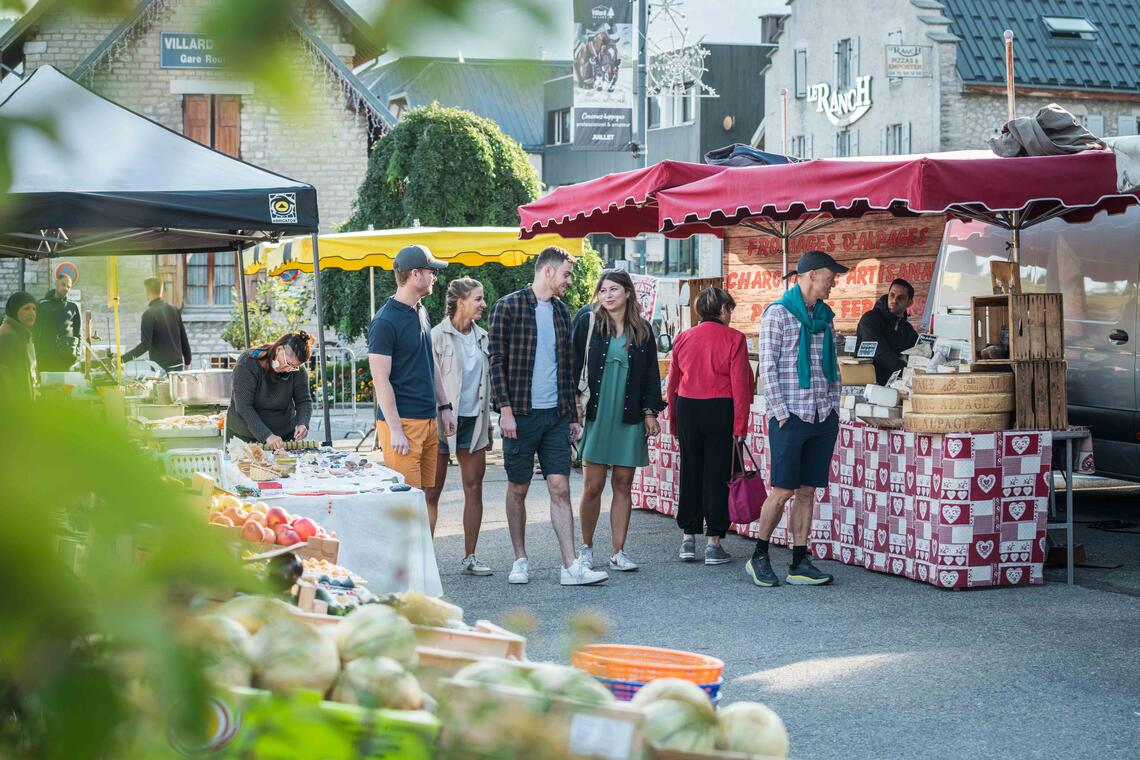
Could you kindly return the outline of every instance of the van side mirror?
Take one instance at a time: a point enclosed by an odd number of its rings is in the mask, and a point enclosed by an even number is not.
[[[660,353],[667,353],[672,350],[673,341],[671,336],[664,333],[662,333],[657,336],[657,346]]]

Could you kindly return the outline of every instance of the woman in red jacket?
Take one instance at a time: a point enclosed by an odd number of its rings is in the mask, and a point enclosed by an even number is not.
[[[696,561],[696,534],[704,530],[707,536],[704,558],[706,566],[730,563],[731,557],[720,544],[729,529],[728,492],[733,444],[744,440],[750,406],[754,393],[754,376],[749,362],[745,335],[728,326],[735,303],[734,299],[721,288],[710,287],[698,293],[695,306],[701,321],[698,325],[681,333],[674,344],[668,379],[668,405],[673,417],[674,432],[679,442],[681,475],[677,520],[683,534],[679,557],[685,562]]]

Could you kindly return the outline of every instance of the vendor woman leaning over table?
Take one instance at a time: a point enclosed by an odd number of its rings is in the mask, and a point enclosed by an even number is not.
[[[241,355],[233,371],[232,393],[226,420],[227,436],[250,442],[264,442],[274,449],[283,449],[285,440],[302,440],[307,434],[312,408],[308,377],[305,366],[309,359],[313,337],[302,331],[286,334],[270,345],[252,348]]]
[[[483,511],[483,484],[486,468],[486,452],[492,448],[493,434],[490,425],[490,394],[487,332],[475,322],[482,317],[486,306],[483,285],[475,279],[464,277],[450,281],[446,296],[446,315],[431,331],[433,351],[447,398],[453,400],[457,417],[457,429],[448,436],[441,412],[437,419],[439,451],[437,456],[435,485],[425,488],[431,530],[434,536],[440,495],[445,483],[450,453],[454,453],[458,461],[464,496],[463,525],[465,546],[462,573],[485,577],[492,574],[491,568],[476,558],[474,554],[481,526]]]

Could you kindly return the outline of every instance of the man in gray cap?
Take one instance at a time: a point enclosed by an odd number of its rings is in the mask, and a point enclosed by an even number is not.
[[[454,435],[456,422],[452,406],[446,396],[433,354],[429,319],[420,300],[431,293],[437,274],[447,264],[434,258],[425,246],[413,245],[400,250],[394,261],[397,289],[375,316],[368,330],[369,363],[379,407],[376,429],[385,464],[403,475],[407,484],[422,489],[434,486],[438,451],[437,412],[441,413],[447,436]]]
[[[792,562],[785,581],[792,585],[822,585],[832,582],[833,577],[818,570],[811,562],[807,548],[813,515],[815,489],[826,487],[837,434],[840,381],[834,332],[832,328],[833,312],[824,302],[835,284],[837,275],[849,270],[821,251],[807,251],[801,256],[796,271],[797,282],[765,310],[760,329],[759,369],[768,420],[769,447],[772,455],[770,493],[763,506],[759,524],[760,538],[745,571],[757,586],[770,587],[780,585],[768,555],[769,541],[789,499],[795,498],[790,524],[793,541]]]

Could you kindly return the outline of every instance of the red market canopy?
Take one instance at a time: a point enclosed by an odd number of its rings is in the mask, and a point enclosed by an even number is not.
[[[964,151],[915,156],[821,159],[792,164],[727,169],[711,177],[660,192],[656,195],[661,230],[667,231],[703,224],[719,227],[737,224],[758,217],[773,221],[788,221],[810,217],[851,218],[882,209],[898,216],[943,212],[1008,228],[1023,228],[1059,216],[1071,222],[1087,221],[1100,211],[1119,212],[1139,200],[1135,193],[1118,192],[1116,154],[1109,150],[1089,150],[1078,154],[1011,158],[998,157],[989,151]],[[1015,221],[1010,212],[1023,212]]]
[[[554,233],[565,237],[578,238],[593,233],[607,233],[617,237],[634,237],[643,233],[659,231],[659,220],[654,198],[659,191],[704,179],[725,171],[725,167],[666,160],[645,168],[608,175],[597,179],[557,188],[547,195],[519,208],[522,240],[543,233]],[[718,233],[707,225],[699,224],[675,228],[669,236],[684,237],[699,233]]]

